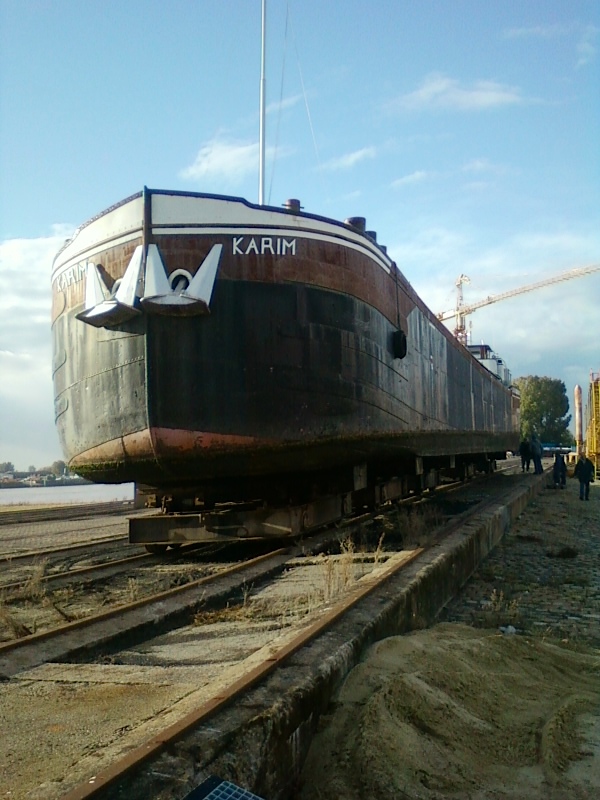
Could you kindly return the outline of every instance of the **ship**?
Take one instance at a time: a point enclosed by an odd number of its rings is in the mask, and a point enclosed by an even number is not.
[[[295,198],[278,207],[255,204],[238,197],[145,188],[84,223],[57,253],[52,270],[53,372],[56,426],[69,470],[93,482],[134,482],[176,507],[212,507],[220,502],[260,502],[275,507],[400,476],[405,492],[427,486],[441,470],[461,472],[485,467],[518,446],[518,395],[456,339],[427,307],[361,216],[338,221],[306,212]]]

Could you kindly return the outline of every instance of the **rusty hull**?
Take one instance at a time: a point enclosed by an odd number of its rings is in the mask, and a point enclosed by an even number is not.
[[[477,362],[424,305],[395,265],[368,236],[340,223],[309,215],[256,207],[237,199],[152,192],[152,221],[131,222],[138,195],[111,211],[86,225],[56,260],[53,278],[53,338],[56,421],[69,467],[83,476],[101,482],[133,481],[163,488],[187,486],[194,490],[212,482],[243,481],[246,476],[262,477],[266,486],[274,477],[368,463],[372,469],[414,468],[415,457],[448,457],[482,453],[493,457],[517,446],[511,392]],[[83,309],[85,282],[81,265],[93,259],[110,287],[122,277],[135,247],[144,241],[144,228],[159,249],[168,273],[183,269],[193,274],[215,243],[224,246],[208,316],[183,317],[143,314],[112,329],[89,327],[74,316]],[[407,334],[408,352],[404,359],[394,358],[393,335],[400,328]],[[204,217],[209,213],[234,218],[237,211],[245,221],[238,226]],[[295,246],[279,255],[273,251],[278,237]],[[253,493],[261,482],[249,481]],[[274,242],[261,253],[265,240]]]

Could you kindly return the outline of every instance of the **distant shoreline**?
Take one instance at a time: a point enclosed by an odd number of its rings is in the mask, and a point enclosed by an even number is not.
[[[6,507],[13,506],[35,505],[42,506],[62,505],[75,503],[79,504],[84,503],[129,502],[135,498],[135,487],[134,483],[114,484],[96,484],[79,478],[69,480],[30,487],[23,484],[10,485],[2,484],[6,491],[0,491],[0,511]],[[31,491],[22,491],[27,488]]]
[[[51,487],[52,488],[59,488],[64,486],[87,485],[93,485],[93,482],[80,478],[75,479],[68,479],[37,484],[32,485],[24,483],[20,481],[4,481],[0,482],[0,489],[35,489]]]

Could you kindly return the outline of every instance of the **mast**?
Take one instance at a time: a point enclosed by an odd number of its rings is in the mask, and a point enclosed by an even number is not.
[[[265,51],[266,29],[266,0],[262,0],[262,24],[261,39],[262,43],[261,52],[261,68],[260,91],[260,112],[259,135],[259,190],[258,201],[259,205],[264,205],[264,184],[265,162],[265,102],[266,90],[265,67]]]

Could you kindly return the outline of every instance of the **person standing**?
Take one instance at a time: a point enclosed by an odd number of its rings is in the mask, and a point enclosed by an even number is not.
[[[536,434],[533,434],[531,438],[531,443],[530,447],[532,459],[534,464],[534,470],[535,474],[543,474],[542,457],[542,446]]]
[[[566,485],[566,465],[563,456],[559,451],[555,455],[555,460],[553,466],[553,477],[554,487],[564,489]]]
[[[519,447],[519,452],[521,459],[522,468],[522,472],[529,471],[530,467],[531,455],[529,443],[526,438],[522,440]]]
[[[594,482],[594,477],[595,469],[593,463],[582,453],[580,455],[574,471],[574,477],[579,480],[579,499],[589,501],[589,494],[590,482]]]

